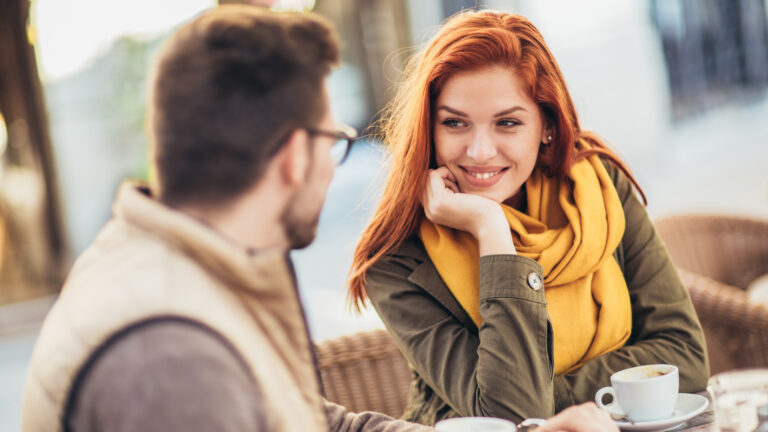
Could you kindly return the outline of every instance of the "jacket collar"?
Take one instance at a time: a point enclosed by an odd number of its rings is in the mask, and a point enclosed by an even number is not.
[[[444,282],[434,265],[428,256],[425,249],[420,240],[417,236],[412,236],[398,249],[397,254],[417,260],[420,264],[416,266],[412,272],[408,277],[409,281],[420,287],[431,295],[439,302],[467,328],[477,334],[478,328],[467,312],[463,308]]]

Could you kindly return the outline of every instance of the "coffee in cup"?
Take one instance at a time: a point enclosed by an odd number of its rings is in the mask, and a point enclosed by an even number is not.
[[[602,388],[596,393],[595,400],[599,407],[615,415],[624,415],[634,422],[661,420],[671,417],[677,402],[679,386],[679,374],[676,366],[663,364],[657,364],[634,367],[617,372],[611,376],[611,386]],[[612,395],[620,410],[616,409],[616,404],[605,405],[602,400],[606,394]]]

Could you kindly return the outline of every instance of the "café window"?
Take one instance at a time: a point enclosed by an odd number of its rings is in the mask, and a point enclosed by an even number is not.
[[[674,120],[681,120],[722,105],[762,100],[768,85],[768,30],[765,0],[651,0],[652,18],[658,30],[665,60]]]
[[[38,64],[44,90],[63,206],[63,214],[74,255],[80,254],[110,216],[110,206],[120,182],[126,178],[146,178],[148,173],[147,138],[145,127],[145,106],[147,69],[165,38],[179,25],[204,10],[216,5],[216,0],[166,0],[159,2],[148,0],[117,1],[83,0],[34,0],[31,20],[36,30]]]

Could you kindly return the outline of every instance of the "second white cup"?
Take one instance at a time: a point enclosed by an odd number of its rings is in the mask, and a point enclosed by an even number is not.
[[[440,421],[435,425],[436,430],[440,432],[516,432],[516,425],[512,422],[503,419],[483,417],[461,417],[459,418],[453,418]]]

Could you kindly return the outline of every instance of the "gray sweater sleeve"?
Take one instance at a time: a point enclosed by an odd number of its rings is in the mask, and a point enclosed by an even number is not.
[[[269,423],[260,400],[260,392],[247,368],[238,355],[221,336],[205,327],[190,322],[168,319],[139,326],[114,338],[95,355],[77,380],[65,418],[69,431],[84,432],[109,431],[117,432],[140,431],[267,431]]]
[[[390,417],[380,413],[372,412],[350,413],[342,406],[326,401],[325,402],[325,409],[329,424],[330,432],[421,432],[434,431],[435,429],[425,426],[400,420],[395,420]]]

